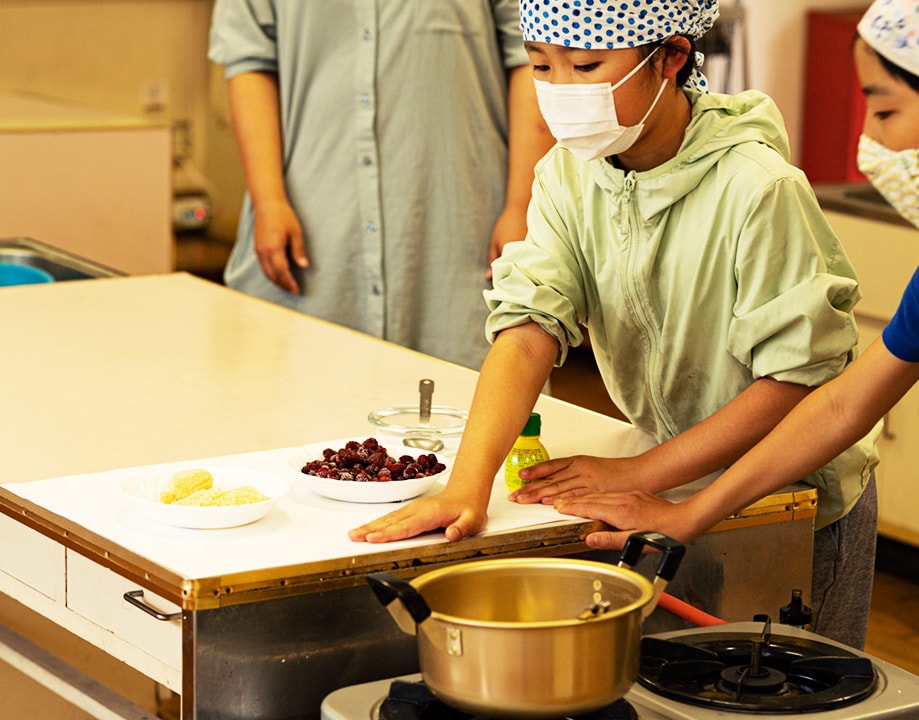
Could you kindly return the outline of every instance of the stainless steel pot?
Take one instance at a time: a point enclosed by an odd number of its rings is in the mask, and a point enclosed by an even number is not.
[[[673,576],[686,548],[680,543],[657,533],[636,533],[629,538],[617,567],[592,561],[557,558],[529,558],[481,560],[449,566],[421,575],[410,583],[386,573],[368,574],[368,583],[404,631],[417,636],[420,669],[430,692],[447,704],[473,714],[515,718],[551,718],[588,712],[606,706],[622,697],[637,677],[642,621],[652,611],[664,587]],[[630,569],[647,544],[664,552],[653,583]]]

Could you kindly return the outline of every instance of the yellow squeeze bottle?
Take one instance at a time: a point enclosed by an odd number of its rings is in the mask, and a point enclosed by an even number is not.
[[[539,439],[541,428],[541,419],[539,413],[532,413],[520,435],[505,460],[504,469],[505,484],[509,493],[513,492],[528,483],[520,479],[518,472],[522,468],[537,464],[549,459],[548,452]]]

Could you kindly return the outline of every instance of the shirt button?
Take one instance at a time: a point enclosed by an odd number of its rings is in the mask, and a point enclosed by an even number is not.
[[[381,294],[381,290],[379,286],[379,285],[374,284],[372,287],[372,294],[376,296],[378,296]]]
[[[372,39],[372,35],[369,29],[364,29],[363,34],[362,32],[362,37],[364,41],[369,41]]]
[[[366,93],[360,94],[360,104],[365,107],[370,105],[370,95]]]
[[[366,226],[367,231],[370,233],[375,233],[377,230],[377,226],[375,222],[371,221],[369,221]]]
[[[369,166],[373,164],[373,159],[369,156],[363,156],[362,160],[362,164],[365,166]]]

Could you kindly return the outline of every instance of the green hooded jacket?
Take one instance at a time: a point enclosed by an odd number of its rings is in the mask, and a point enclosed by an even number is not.
[[[816,387],[838,375],[856,356],[857,330],[851,310],[860,297],[856,275],[842,247],[828,225],[802,172],[788,163],[788,144],[782,118],[770,98],[754,90],[731,96],[688,92],[693,114],[676,157],[647,172],[622,171],[603,159],[583,163],[558,145],[537,166],[526,241],[509,244],[493,267],[494,289],[485,293],[491,311],[487,328],[489,336],[532,319],[559,341],[558,365],[564,362],[568,348],[583,342],[582,325],[587,327],[598,365],[611,398],[633,424],[663,442],[709,417],[760,377]],[[844,515],[859,497],[877,461],[873,434],[804,481],[818,488],[818,528]]]

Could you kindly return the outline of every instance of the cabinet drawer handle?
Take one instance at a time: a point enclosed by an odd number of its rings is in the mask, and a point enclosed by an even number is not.
[[[128,603],[140,609],[160,621],[169,621],[181,617],[182,612],[166,614],[159,611],[143,602],[142,599],[144,594],[144,590],[133,590],[125,593],[123,597]]]

